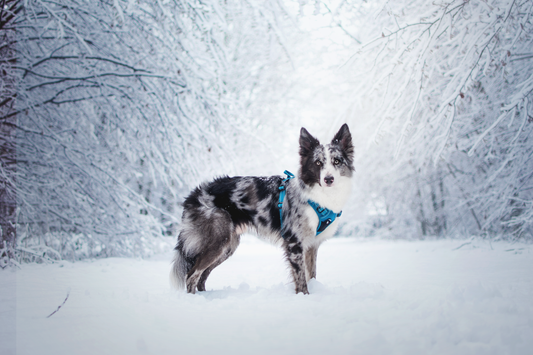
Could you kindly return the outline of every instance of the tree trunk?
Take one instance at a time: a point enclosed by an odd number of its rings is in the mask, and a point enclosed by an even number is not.
[[[0,44],[0,75],[2,84],[0,88],[0,267],[4,267],[10,264],[10,260],[14,257],[14,249],[16,241],[16,206],[17,208],[15,177],[16,173],[16,115],[10,115],[15,112],[16,90],[16,84],[14,68],[16,64],[16,32],[12,21],[16,13],[21,10],[21,2],[17,0],[2,0],[0,14]]]

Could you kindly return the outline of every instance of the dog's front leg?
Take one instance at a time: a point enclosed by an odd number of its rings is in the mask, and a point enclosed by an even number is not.
[[[311,279],[316,278],[316,262],[318,247],[314,246],[310,246],[305,252],[305,261],[307,280],[308,281]]]
[[[304,262],[303,249],[300,241],[293,235],[285,241],[285,245],[286,257],[290,265],[295,286],[296,293],[300,293],[309,294],[307,286],[306,277],[304,266]]]

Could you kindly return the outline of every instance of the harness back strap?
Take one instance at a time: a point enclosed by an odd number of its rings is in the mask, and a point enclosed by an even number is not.
[[[283,225],[282,208],[284,199],[286,194],[286,190],[285,183],[290,180],[294,178],[293,174],[287,170],[283,171],[287,176],[286,178],[282,180],[281,184],[279,187],[280,195],[279,193],[278,207],[280,214],[280,229],[281,231]]]

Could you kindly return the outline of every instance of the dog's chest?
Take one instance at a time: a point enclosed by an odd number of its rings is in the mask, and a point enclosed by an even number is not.
[[[317,235],[317,230],[320,222],[316,212],[310,205],[304,207],[304,217],[305,221],[306,229],[304,238],[307,239],[307,243],[313,244],[320,243],[325,240],[331,238],[334,234],[338,226],[338,219],[334,220],[327,228]]]

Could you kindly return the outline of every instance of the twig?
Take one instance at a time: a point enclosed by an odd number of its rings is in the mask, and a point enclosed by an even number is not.
[[[45,318],[49,318],[57,312],[58,312],[61,307],[65,304],[68,299],[70,291],[66,293],[68,294],[67,295],[65,299],[61,305],[59,305],[57,309]]]
[[[466,242],[462,244],[458,247],[451,250],[453,251],[457,250],[464,246],[472,243],[471,240],[470,242]]]
[[[362,44],[362,42],[354,36],[342,26],[341,21],[337,21],[334,19],[334,15],[333,13],[327,5],[328,4],[322,3],[331,15],[332,17],[332,21],[334,21],[341,30],[342,30],[350,37],[359,44]]]

